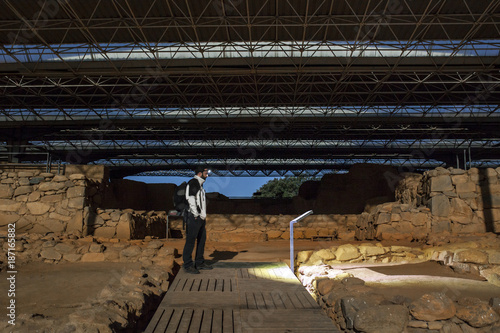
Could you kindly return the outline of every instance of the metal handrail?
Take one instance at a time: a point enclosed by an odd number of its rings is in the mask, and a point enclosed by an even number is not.
[[[304,218],[314,213],[311,209],[298,217],[290,221],[290,267],[293,273],[295,274],[294,265],[294,241],[293,224],[298,222]]]

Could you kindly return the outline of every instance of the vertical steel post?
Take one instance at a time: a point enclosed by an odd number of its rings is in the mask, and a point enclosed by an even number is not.
[[[305,213],[294,219],[295,220],[290,221],[290,267],[293,273],[295,274],[294,267],[294,241],[293,224],[314,213],[313,212],[312,210],[310,210]]]

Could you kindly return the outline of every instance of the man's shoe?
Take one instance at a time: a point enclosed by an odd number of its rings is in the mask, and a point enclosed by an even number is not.
[[[201,270],[209,270],[213,269],[213,267],[209,265],[205,264],[207,263],[203,263],[201,264],[196,266],[196,269]]]
[[[185,272],[191,274],[200,274],[199,270],[193,266],[190,266],[192,267],[184,268],[184,270]]]

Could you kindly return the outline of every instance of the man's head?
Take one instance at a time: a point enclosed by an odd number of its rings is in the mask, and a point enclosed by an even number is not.
[[[198,165],[194,170],[196,175],[204,179],[206,179],[208,176],[209,170],[207,166],[203,165]]]

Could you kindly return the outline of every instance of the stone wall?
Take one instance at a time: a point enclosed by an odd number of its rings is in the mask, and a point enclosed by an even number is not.
[[[497,236],[490,234],[477,238],[475,242],[450,244],[442,247],[431,247],[385,246],[380,243],[346,244],[316,251],[302,251],[298,253],[296,262],[300,281],[307,288],[327,314],[342,331],[351,332],[474,332],[496,332],[500,327],[500,299],[488,295],[489,299],[482,299],[478,297],[467,297],[459,292],[446,292],[449,288],[409,298],[405,295],[392,295],[383,289],[371,288],[373,281],[365,284],[365,280],[353,276],[348,270],[350,266],[362,263],[420,263],[426,261],[437,261],[452,268],[457,272],[481,276],[496,286],[500,286],[500,249]]]
[[[130,209],[102,209],[98,208],[95,213],[93,212],[89,214],[89,220],[84,222],[88,227],[87,235],[93,235],[96,237],[126,239],[143,239],[148,236],[152,236],[160,238],[165,238],[166,234],[166,225],[167,217],[165,211],[137,211]]]
[[[85,175],[80,173],[68,174],[59,174],[38,169],[30,170],[0,170],[0,231],[6,231],[9,224],[15,223],[17,233],[23,233],[46,234],[50,233],[61,234],[72,234],[78,236],[94,235],[100,237],[126,239],[142,239],[148,236],[164,237],[166,233],[166,213],[153,211],[136,211],[132,209],[101,209],[106,197],[106,189],[109,185],[105,180],[96,178],[89,178]],[[104,175],[90,168],[91,175]],[[68,169],[78,171],[78,168]],[[89,169],[82,170],[89,173]]]
[[[395,194],[398,201],[380,204],[359,215],[355,230],[356,240],[369,240],[373,239],[384,240],[424,241],[430,237],[447,239],[451,235],[464,235],[473,233],[500,232],[500,168],[479,170],[474,168],[468,170],[436,168],[438,169],[427,171],[422,175],[409,174],[399,183]]]
[[[84,174],[58,175],[51,173],[41,172],[37,170],[30,171],[26,170],[17,172],[5,171],[0,171],[0,227],[5,229],[9,223],[16,223],[16,231],[21,232],[37,233],[44,234],[48,232],[62,233],[83,232],[84,207],[89,206],[92,199],[88,191],[88,182]]]

